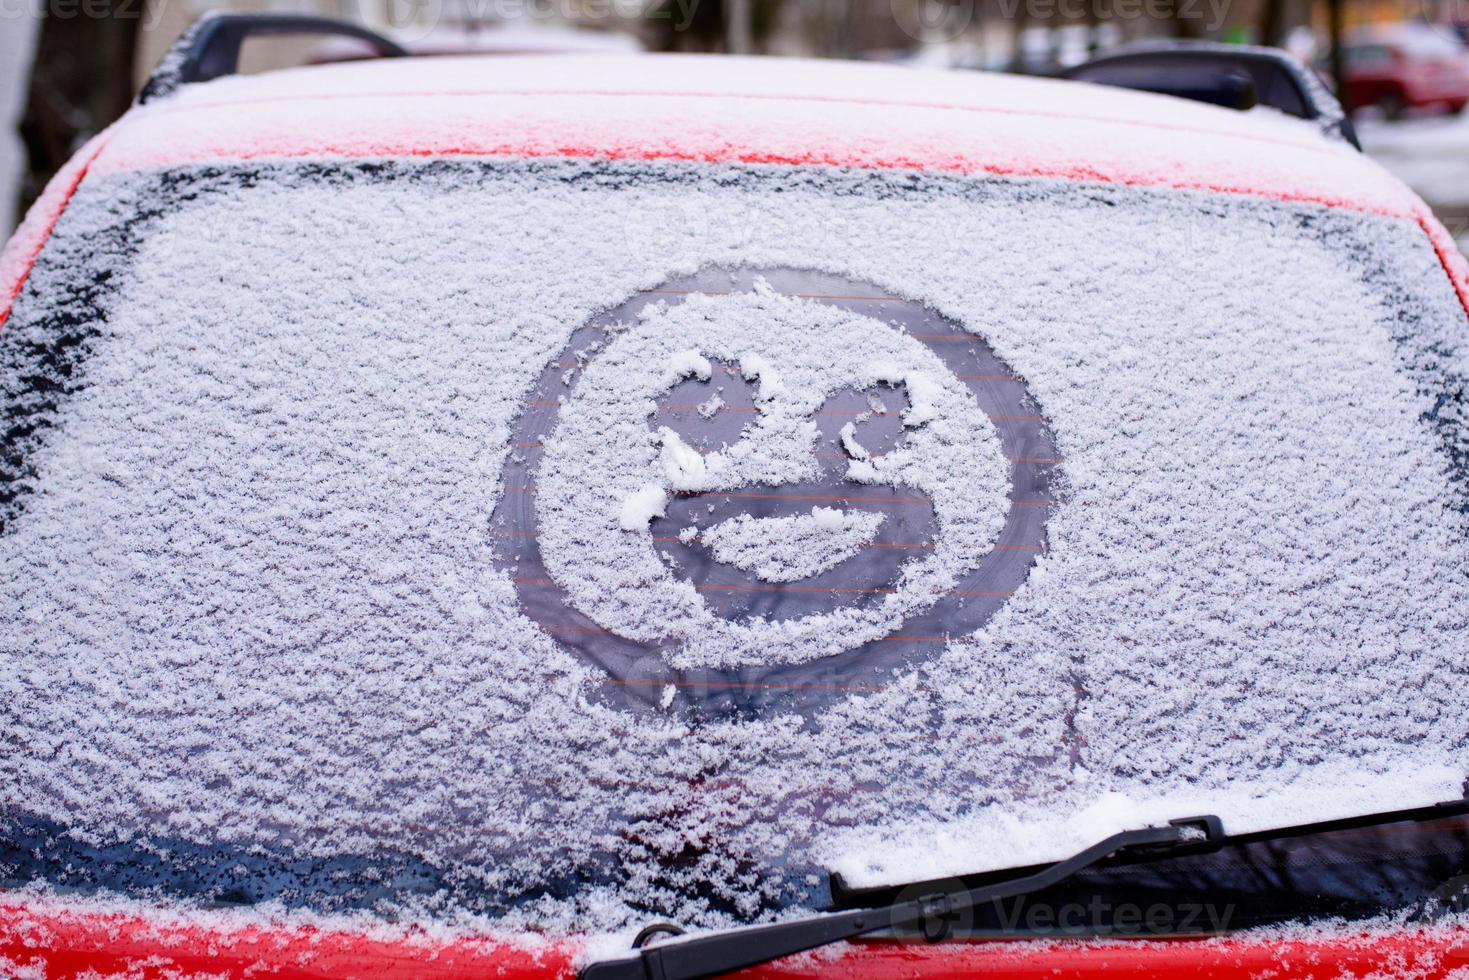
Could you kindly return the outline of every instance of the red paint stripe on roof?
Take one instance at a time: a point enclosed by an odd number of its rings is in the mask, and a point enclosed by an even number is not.
[[[958,159],[920,159],[904,156],[855,159],[820,152],[782,153],[724,147],[700,151],[663,147],[548,146],[503,144],[474,147],[430,147],[373,140],[360,143],[337,142],[326,148],[318,146],[256,151],[241,147],[226,156],[211,152],[169,160],[171,166],[210,162],[288,162],[297,160],[382,159],[590,160],[631,163],[673,163],[788,167],[793,168],[826,167],[839,169],[941,173],[959,176],[988,176],[1021,179],[1063,180],[1076,183],[1179,190],[1311,205],[1399,219],[1416,219],[1416,212],[1334,195],[1272,189],[1215,181],[1116,175],[1088,166],[1009,165]]]

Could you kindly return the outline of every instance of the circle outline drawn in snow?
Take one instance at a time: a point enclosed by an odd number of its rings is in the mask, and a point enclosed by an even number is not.
[[[637,711],[674,712],[692,718],[750,718],[781,711],[812,712],[851,696],[881,689],[897,667],[930,658],[953,637],[975,632],[1021,587],[1047,544],[1046,524],[1056,505],[1059,459],[1053,435],[1024,381],[977,336],[920,304],[846,277],[787,268],[708,268],[635,295],[577,328],[564,350],[544,368],[511,428],[511,451],[502,474],[504,490],[491,518],[490,537],[494,553],[515,584],[521,611],[561,645],[604,672],[604,700]],[[758,286],[775,294],[866,318],[931,352],[987,419],[1008,474],[1008,499],[995,503],[1003,524],[987,550],[950,589],[881,637],[802,662],[678,668],[667,656],[677,644],[670,641],[637,639],[606,628],[582,610],[548,568],[537,511],[537,483],[547,479],[547,441],[557,432],[588,368],[626,329],[652,310],[677,308],[691,297],[738,296]],[[645,532],[666,570],[693,584],[714,615],[731,622],[776,621],[860,606],[890,597],[903,570],[917,565],[914,555],[933,554],[938,527],[934,502],[906,486],[874,482],[845,484],[837,497],[826,483],[751,487],[762,492],[719,491],[674,493]],[[711,523],[738,508],[771,518],[811,510],[813,501],[857,511],[882,511],[885,517],[857,557],[813,578],[787,584],[739,577],[739,570],[713,560],[701,543],[679,533],[690,521]],[[834,427],[843,419],[865,418],[864,402],[838,402],[835,397],[818,412],[822,446],[839,447]],[[681,412],[690,424],[694,405],[663,408],[654,424]],[[739,437],[750,416],[726,424],[724,444]],[[873,393],[850,391],[840,397],[871,400]],[[692,376],[675,387],[674,394],[701,381]],[[737,377],[739,367],[714,365]],[[883,421],[900,428],[896,412]]]

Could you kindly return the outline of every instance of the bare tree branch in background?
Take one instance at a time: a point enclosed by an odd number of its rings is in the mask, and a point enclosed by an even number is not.
[[[1028,67],[1022,37],[1031,24],[1032,16],[1029,3],[1021,1],[1015,9],[1012,24],[1014,43],[1012,54],[1012,59],[1009,69],[1012,73],[1021,74],[1028,72]]]
[[[1283,44],[1287,30],[1287,10],[1288,0],[1264,0],[1258,8],[1254,34],[1260,43],[1269,46],[1278,47]]]
[[[1339,97],[1344,98],[1344,82],[1345,74],[1343,48],[1343,25],[1345,0],[1327,0],[1328,20],[1329,65],[1332,79]]]
[[[1175,0],[1172,15],[1169,19],[1170,31],[1173,37],[1184,39],[1199,39],[1203,33],[1201,21],[1196,14],[1185,13],[1190,5],[1186,5],[1184,0]]]
[[[139,26],[139,5],[128,0],[92,0],[81,8],[54,9],[45,14],[38,38],[25,111],[20,128],[27,155],[27,169],[21,185],[21,207],[28,207],[48,181],[80,145],[123,113],[133,98],[132,72]]]

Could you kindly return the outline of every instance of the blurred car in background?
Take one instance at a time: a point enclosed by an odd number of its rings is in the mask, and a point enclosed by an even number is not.
[[[1460,44],[1422,25],[1396,24],[1362,29],[1349,35],[1345,52],[1346,75],[1340,98],[1349,112],[1375,106],[1389,119],[1399,119],[1407,110],[1438,109],[1457,114],[1469,103],[1469,56]]]
[[[1326,136],[1343,140],[1360,150],[1355,130],[1345,112],[1316,73],[1285,51],[1268,47],[1185,40],[1145,41],[1123,47],[1062,71],[1059,78],[1155,93],[1242,111],[1260,108],[1310,122]]]

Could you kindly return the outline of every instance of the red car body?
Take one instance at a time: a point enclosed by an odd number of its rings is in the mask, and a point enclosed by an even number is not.
[[[1424,29],[1402,29],[1364,32],[1353,37],[1346,50],[1346,76],[1343,95],[1345,109],[1352,111],[1371,106],[1379,107],[1389,118],[1397,118],[1408,110],[1441,110],[1457,114],[1469,103],[1469,55],[1459,44]]]
[[[394,938],[307,929],[229,928],[198,919],[165,931],[157,921],[129,915],[81,911],[57,905],[0,905],[0,968],[15,976],[27,969],[47,978],[100,977],[158,978],[186,976],[275,977],[284,980],[355,977],[383,980],[474,980],[488,976],[512,980],[570,974],[579,960],[579,947],[546,945],[519,948],[471,940],[444,942],[411,936]],[[960,943],[933,946],[874,941],[851,944],[836,958],[794,958],[741,972],[740,977],[785,980],[816,977],[941,978],[948,980],[977,975],[1004,978],[1157,978],[1191,976],[1226,978],[1333,978],[1359,976],[1439,977],[1469,967],[1469,931],[1448,929],[1405,929],[1332,938],[1224,939],[1097,943],[1057,941]]]
[[[670,60],[633,79],[622,76],[624,62],[563,66],[529,60],[484,67],[453,88],[444,73],[416,72],[412,64],[334,66],[301,72],[288,87],[265,79],[136,110],[84,148],[48,188],[0,260],[0,326],[6,319],[52,229],[79,187],[97,175],[222,160],[465,157],[678,161],[1006,175],[1140,186],[1297,202],[1390,216],[1426,234],[1469,314],[1469,268],[1425,205],[1366,159],[1308,129],[1269,126],[1228,111],[1133,93],[1095,93],[1079,104],[1073,83],[1004,83],[891,69]],[[150,913],[18,892],[0,896],[0,975],[9,976],[521,977],[570,974],[583,954],[580,942],[528,938],[525,946],[391,929],[356,932],[311,926],[243,924],[226,912]],[[1330,977],[1388,972],[1437,977],[1469,966],[1469,931],[1403,926],[1353,933],[1143,941],[971,942],[928,947],[881,941],[850,944],[832,957],[783,960],[742,976],[998,977],[1213,976]],[[1404,82],[1405,100],[1453,102],[1469,96],[1465,81]],[[1241,176],[1240,159],[1270,153],[1271,166]],[[1364,77],[1349,94],[1358,105],[1380,100]],[[717,130],[685,124],[695,106],[704,118],[721,120]]]

